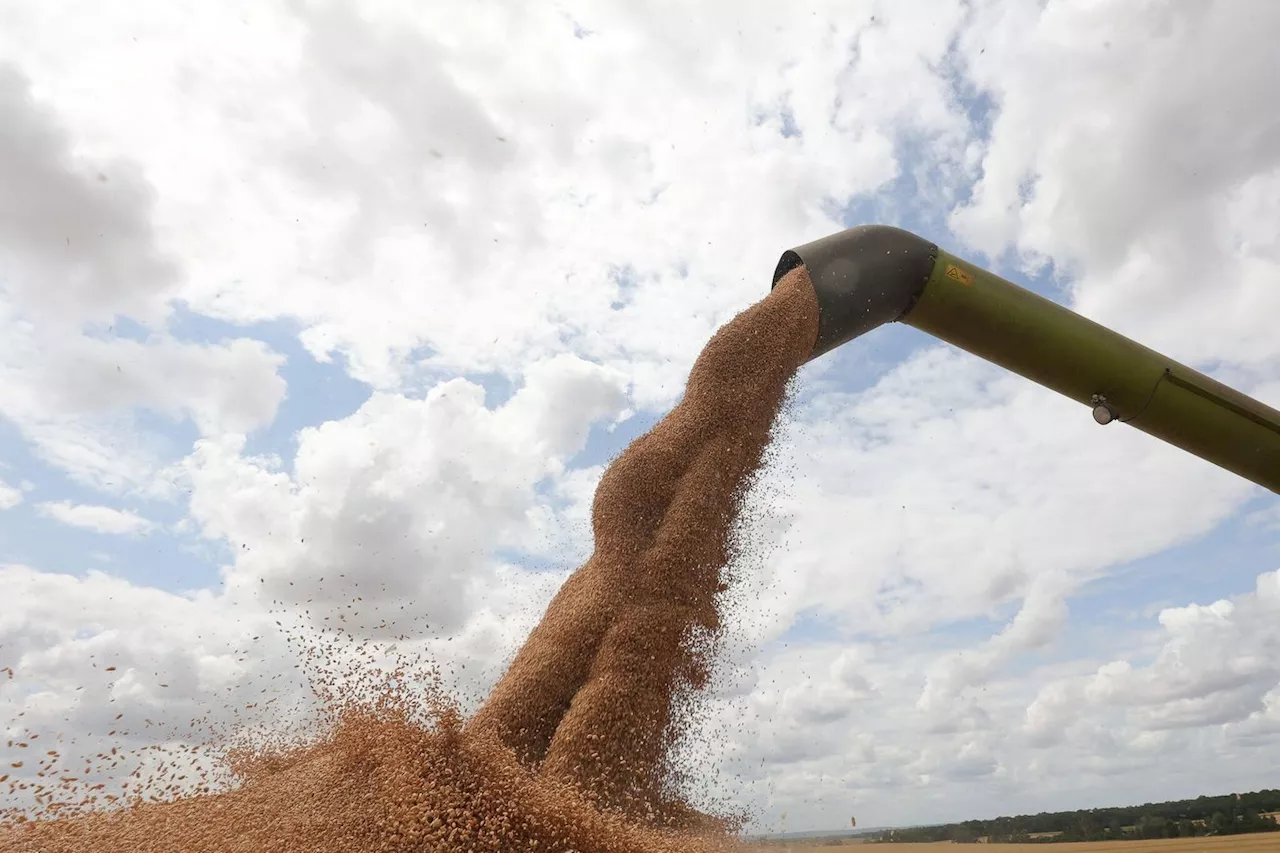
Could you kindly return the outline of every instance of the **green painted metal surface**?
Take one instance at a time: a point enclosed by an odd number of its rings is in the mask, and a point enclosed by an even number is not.
[[[940,250],[935,265],[921,295],[901,321],[1093,408],[1104,418],[1119,420],[1280,494],[1280,412],[990,272]]]

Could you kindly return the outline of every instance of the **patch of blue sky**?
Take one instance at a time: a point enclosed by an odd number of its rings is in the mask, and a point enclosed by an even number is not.
[[[1257,577],[1280,566],[1280,530],[1255,523],[1248,518],[1252,511],[1276,504],[1275,496],[1261,495],[1244,510],[1230,517],[1210,532],[1185,544],[1123,564],[1083,587],[1073,598],[1073,613],[1079,622],[1104,625],[1135,621],[1153,623],[1160,609],[1196,603],[1203,605],[1254,591]]]
[[[0,421],[0,452],[5,463],[3,477],[15,487],[24,481],[35,484],[22,504],[0,513],[0,561],[25,565],[38,570],[81,577],[94,569],[138,583],[155,586],[174,592],[207,587],[219,582],[217,566],[205,560],[191,558],[188,536],[174,531],[184,512],[183,505],[112,496],[82,485],[35,455],[13,425]],[[103,533],[66,524],[39,511],[39,503],[56,502],[103,506],[140,515],[153,524],[149,530],[135,535]]]
[[[803,133],[798,125],[792,108],[788,103],[784,103],[779,111],[780,129],[781,135],[785,138],[803,138]]]
[[[90,337],[102,340],[107,340],[113,338],[122,338],[139,342],[144,342],[153,334],[147,327],[133,319],[125,316],[120,316],[110,322],[93,324],[85,328],[85,334]]]
[[[584,467],[606,464],[622,452],[628,444],[657,424],[666,413],[656,413],[642,412],[611,428],[609,424],[597,424],[590,430],[583,450],[572,459],[572,467]]]
[[[804,611],[796,615],[791,624],[774,643],[782,645],[793,643],[808,645],[853,643],[873,641],[880,635],[869,632],[849,629],[839,618],[810,611]]]
[[[21,535],[11,542],[7,536],[3,540],[7,558],[40,570],[82,576],[93,569],[126,579],[132,583],[178,592],[216,587],[220,582],[219,564],[206,556],[192,553],[189,534],[179,534],[153,517],[158,525],[147,531],[133,536],[100,533],[71,526],[39,514],[31,506],[20,521],[22,528]]]
[[[486,408],[495,409],[502,407],[513,397],[520,387],[517,381],[508,375],[496,372],[486,372],[488,373],[468,374],[467,380],[479,385],[484,389]]]
[[[532,554],[515,548],[500,548],[494,550],[493,555],[495,559],[532,573],[552,573],[567,570],[576,569],[581,562],[576,555],[567,554]]]
[[[299,432],[305,427],[347,417],[358,409],[370,396],[370,386],[349,376],[342,355],[335,355],[330,362],[321,362],[304,348],[299,338],[300,327],[292,321],[273,320],[247,325],[237,325],[178,308],[170,321],[170,329],[176,338],[189,341],[210,342],[246,337],[261,341],[286,358],[279,372],[286,383],[286,393],[271,423],[247,436],[246,455],[279,457],[287,466],[295,456]]]
[[[596,31],[589,29],[577,20],[567,13],[561,12],[572,28],[574,38],[580,40],[584,40],[589,37],[596,34]]]
[[[73,480],[63,471],[44,462],[35,452],[16,425],[0,417],[0,478],[9,485],[16,488],[25,481],[37,485],[37,491],[26,494],[26,501],[59,499],[48,495],[67,493],[84,495],[92,491]],[[0,525],[6,517],[4,513],[0,512]]]

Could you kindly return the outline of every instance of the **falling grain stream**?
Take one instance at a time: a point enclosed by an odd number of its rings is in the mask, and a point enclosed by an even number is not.
[[[682,731],[681,697],[706,685],[710,663],[707,640],[720,630],[717,604],[732,553],[731,536],[745,495],[759,469],[790,380],[811,352],[817,333],[817,305],[803,267],[785,277],[767,298],[745,310],[717,332],[697,358],[679,405],[610,464],[597,489],[592,510],[594,553],[563,585],[512,664],[473,718],[464,722],[440,698],[417,697],[437,708],[430,725],[419,723],[400,698],[375,709],[347,709],[326,739],[268,756],[243,756],[235,768],[242,782],[233,790],[73,817],[13,823],[0,828],[0,851],[123,851],[331,853],[342,851],[577,851],[581,853],[729,850],[735,845],[723,822],[700,814],[684,801],[671,764],[671,747]]]

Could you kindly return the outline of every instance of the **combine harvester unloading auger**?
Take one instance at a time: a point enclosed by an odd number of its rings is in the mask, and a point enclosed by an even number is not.
[[[1211,378],[947,252],[913,233],[887,225],[859,226],[784,252],[774,274],[774,285],[788,272],[803,263],[809,272],[819,305],[819,333],[811,359],[886,323],[898,320],[1091,407],[1097,423],[1123,422],[1280,494],[1280,412]]]

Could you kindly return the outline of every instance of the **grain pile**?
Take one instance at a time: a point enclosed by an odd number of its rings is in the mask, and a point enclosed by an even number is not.
[[[720,628],[717,607],[741,502],[761,462],[789,381],[810,352],[817,334],[817,307],[803,267],[788,275],[771,294],[720,329],[697,358],[680,404],[611,464],[597,488],[593,508],[594,554],[567,582],[474,719],[464,724],[446,695],[405,695],[403,677],[391,679],[375,704],[331,695],[335,724],[320,741],[230,756],[241,783],[236,789],[84,816],[29,822],[0,829],[0,851],[280,851],[579,851],[585,853],[730,850],[733,844],[723,822],[694,812],[674,785],[669,749],[681,731],[681,700],[707,682],[709,642]]]

